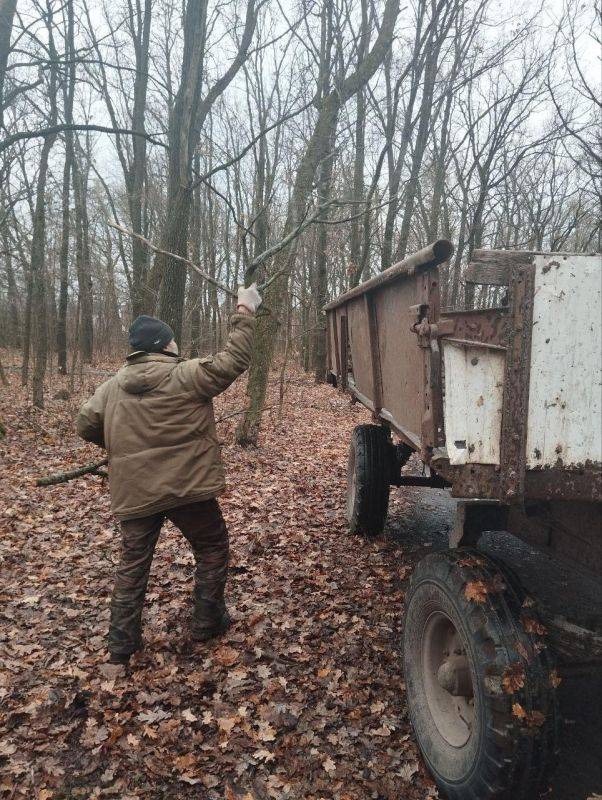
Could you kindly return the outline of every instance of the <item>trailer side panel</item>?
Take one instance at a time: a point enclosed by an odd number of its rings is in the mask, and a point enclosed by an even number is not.
[[[536,255],[535,260],[535,282],[528,414],[527,465],[530,469],[558,466],[573,467],[602,461],[602,274],[600,256],[576,255]]]

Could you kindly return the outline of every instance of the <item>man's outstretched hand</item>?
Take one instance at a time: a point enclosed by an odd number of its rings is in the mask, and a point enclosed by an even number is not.
[[[238,290],[237,309],[238,313],[245,313],[254,314],[262,303],[262,298],[257,288],[257,284],[253,283],[250,287],[239,286]]]

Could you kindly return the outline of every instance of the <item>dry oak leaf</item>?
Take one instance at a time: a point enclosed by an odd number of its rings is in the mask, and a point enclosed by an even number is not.
[[[218,717],[217,721],[219,729],[226,733],[228,736],[232,730],[239,720],[239,717]]]
[[[407,782],[411,781],[413,775],[419,771],[419,767],[417,762],[407,762],[402,764],[397,773],[403,780]]]
[[[479,603],[484,603],[488,594],[495,594],[503,591],[506,587],[501,575],[497,574],[487,581],[481,580],[469,581],[464,588],[465,597],[469,600]]]
[[[157,707],[157,708],[147,711],[139,713],[137,716],[138,719],[144,722],[152,723],[166,719],[170,717],[170,714],[162,709]]]
[[[179,780],[186,783],[190,785],[195,785],[201,783],[202,779],[186,773],[179,775]]]
[[[334,761],[328,756],[322,764],[323,769],[330,775],[334,774],[336,770],[336,765]]]
[[[545,635],[547,631],[546,627],[541,624],[538,620],[529,617],[523,616],[522,621],[523,627],[525,631],[529,633],[534,634],[541,636]]]
[[[520,703],[513,703],[512,710],[513,715],[522,720],[523,720],[528,727],[541,727],[545,721],[545,716],[541,711],[535,710],[527,713]]]
[[[558,673],[556,669],[552,669],[550,673],[549,679],[549,683],[552,688],[556,689],[561,684],[562,680]]]
[[[178,769],[182,771],[185,771],[196,764],[196,757],[194,753],[189,753],[175,758],[175,763]]]
[[[535,710],[528,714],[526,722],[529,727],[540,727],[544,724],[545,720],[545,715],[541,711]]]
[[[228,646],[223,646],[216,652],[214,657],[217,662],[223,666],[228,667],[233,665],[239,658],[239,652]]]
[[[504,671],[502,678],[502,685],[505,693],[510,694],[514,693],[524,686],[525,680],[525,674],[523,666],[519,662],[515,662],[507,667]]]
[[[99,665],[98,669],[101,674],[110,681],[112,680],[114,683],[115,678],[125,676],[125,665],[117,664],[106,663]]]
[[[158,734],[153,728],[148,725],[145,725],[143,729],[143,736],[144,736],[150,739],[154,739],[158,738]]]
[[[464,594],[466,599],[479,603],[483,603],[486,601],[488,590],[486,583],[481,580],[467,582],[464,588]]]
[[[484,566],[485,562],[481,558],[474,556],[468,556],[470,557],[465,557],[461,559],[457,562],[459,566],[471,567]]]
[[[258,727],[257,738],[263,741],[273,741],[276,736],[276,731],[269,723],[264,721],[260,721]]]
[[[271,752],[266,749],[260,749],[254,752],[253,757],[258,760],[263,761],[267,763],[274,760],[274,756]]]

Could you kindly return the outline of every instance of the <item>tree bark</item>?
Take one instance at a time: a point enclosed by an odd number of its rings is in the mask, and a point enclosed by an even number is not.
[[[33,353],[34,361],[32,381],[32,394],[33,404],[39,408],[44,408],[44,379],[47,361],[47,338],[46,278],[44,266],[46,222],[45,205],[45,196],[49,155],[54,143],[54,137],[47,137],[44,141],[41,152],[36,193],[36,199],[31,248],[31,257],[30,268],[32,279],[32,297],[31,304]]]
[[[56,139],[56,135],[48,135],[44,140],[41,150],[38,174],[31,246],[30,274],[32,283],[31,300],[32,339],[34,360],[32,382],[32,399],[34,406],[44,408],[44,383],[48,354],[48,341],[45,264],[46,236],[46,187],[50,152]],[[49,44],[49,51],[53,64],[50,70],[48,93],[50,108],[50,126],[56,125],[57,117],[57,70],[56,65],[58,58],[54,44],[52,11],[48,5],[45,21]]]
[[[87,179],[77,158],[73,159],[73,183],[75,202],[76,245],[76,270],[78,282],[80,311],[80,349],[83,363],[91,363],[93,355],[94,343],[93,310],[93,300],[89,238],[89,226],[87,206]]]
[[[14,17],[16,10],[17,0],[0,0],[0,130],[3,125],[4,95],[4,87],[8,58],[10,51],[10,44]]]
[[[59,258],[59,296],[57,320],[57,353],[59,373],[65,375],[67,371],[67,329],[69,245],[70,241],[70,195],[72,168],[74,156],[73,133],[69,130],[65,134],[65,157],[63,171],[62,196],[62,215],[61,246]],[[73,120],[73,108],[75,84],[74,23],[73,0],[67,0],[67,14],[66,55],[70,61],[66,80],[67,84],[64,90],[64,114],[66,123],[71,124]]]
[[[306,215],[306,207],[318,166],[328,154],[329,132],[335,128],[339,112],[345,103],[368,83],[390,50],[399,9],[399,0],[387,0],[379,33],[371,50],[354,72],[325,96],[320,105],[315,126],[297,169],[293,191],[288,209],[283,238],[296,229]],[[281,281],[272,282],[265,294],[265,303],[272,313],[260,317],[257,327],[254,351],[247,387],[249,406],[236,435],[239,444],[253,444],[257,441],[267,387],[269,368],[272,360],[284,293]],[[295,239],[290,245],[277,253],[274,260],[273,273],[290,271],[294,263],[297,241]],[[254,277],[248,270],[245,278],[247,283]]]
[[[186,257],[190,211],[192,200],[192,158],[206,119],[214,103],[231,82],[246,59],[257,21],[257,8],[254,0],[248,0],[245,25],[237,53],[230,66],[209,90],[200,102],[206,33],[207,0],[188,0],[184,26],[184,50],[180,84],[170,116],[167,212],[161,240],[161,249]],[[186,273],[175,259],[156,253],[150,289],[159,289],[158,313],[173,329],[177,339],[181,337]]]

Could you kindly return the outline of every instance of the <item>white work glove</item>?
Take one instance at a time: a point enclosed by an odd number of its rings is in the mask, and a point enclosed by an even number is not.
[[[239,286],[238,290],[237,309],[241,306],[248,310],[250,314],[254,314],[262,303],[262,298],[257,288],[257,284],[253,283],[250,287]]]

